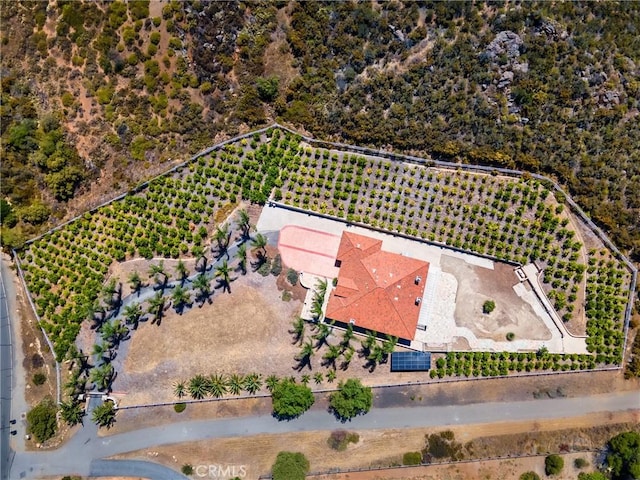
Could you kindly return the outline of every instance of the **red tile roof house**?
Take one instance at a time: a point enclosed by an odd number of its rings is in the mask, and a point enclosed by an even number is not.
[[[343,232],[336,259],[336,265],[339,269],[337,284],[331,294],[326,311],[326,317],[344,326],[351,323],[356,331],[363,332],[369,330],[398,337],[400,343],[407,345],[412,341],[415,335],[429,267],[428,262],[381,250],[383,241],[350,232]]]

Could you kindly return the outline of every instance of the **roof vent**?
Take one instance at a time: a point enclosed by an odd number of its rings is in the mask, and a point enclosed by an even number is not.
[[[422,279],[421,276],[416,276],[415,279],[415,284],[418,285],[419,285]]]
[[[351,325],[355,325],[356,324],[356,320],[352,318],[350,320],[349,318],[349,322]]]
[[[422,300],[422,298],[420,297],[416,297],[415,301],[415,305],[420,305],[420,304]]]

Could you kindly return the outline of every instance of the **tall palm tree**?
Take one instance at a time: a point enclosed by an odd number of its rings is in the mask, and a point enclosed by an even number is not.
[[[326,373],[326,377],[328,382],[331,383],[335,380],[337,376],[336,371],[335,369],[331,369]]]
[[[296,344],[302,341],[304,337],[305,327],[305,322],[301,317],[297,317],[294,321],[292,325],[292,329],[288,332],[294,335],[294,339],[293,343]]]
[[[325,344],[327,344],[327,340],[332,331],[332,327],[324,323],[320,323],[318,326],[318,332],[312,337],[317,341],[316,346],[318,349]]]
[[[183,312],[184,306],[189,304],[190,300],[190,295],[181,285],[177,285],[174,289],[172,293],[172,297],[174,309],[180,314]]]
[[[121,341],[125,340],[129,334],[129,330],[125,324],[123,324],[121,320],[115,320],[115,321],[104,323],[102,330],[101,335],[104,340],[113,347],[117,347]]]
[[[95,408],[92,413],[92,419],[99,427],[103,427],[110,428],[115,421],[116,412],[115,407],[112,401],[107,401]]]
[[[337,359],[340,355],[340,350],[338,346],[334,345],[329,345],[327,350],[323,356],[323,366],[332,366],[335,370],[335,363]]]
[[[227,381],[227,385],[229,392],[233,395],[239,395],[243,388],[244,384],[244,376],[237,374],[233,374],[228,377]]]
[[[92,350],[92,354],[97,356],[104,362],[110,362],[112,359],[112,354],[111,345],[103,341],[104,342],[94,344]]]
[[[102,293],[103,300],[106,305],[110,308],[112,308],[114,301],[114,295],[116,292],[116,279],[112,278],[107,284],[103,286]]]
[[[177,263],[175,269],[179,279],[181,283],[181,286],[184,285],[184,282],[188,276],[188,270],[186,266],[180,258]]]
[[[299,362],[297,368],[299,372],[307,365],[311,370],[311,357],[315,354],[312,342],[305,342],[302,346],[301,350],[295,358],[295,360]]]
[[[253,373],[251,374],[245,375],[243,389],[252,395],[256,393],[262,386],[262,380],[260,374]]]
[[[160,324],[162,319],[163,314],[166,300],[161,291],[158,291],[155,296],[150,299],[149,302],[148,312],[154,316],[152,323]]]
[[[75,397],[80,394],[85,392],[86,384],[86,377],[82,374],[80,369],[73,369],[67,381],[64,386],[66,393],[71,397]]]
[[[134,330],[137,329],[138,325],[143,313],[142,310],[141,305],[137,303],[133,303],[124,307],[123,313],[125,320],[126,324],[131,325]]]
[[[355,351],[352,347],[348,347],[343,353],[343,359],[340,367],[342,371],[347,370],[352,359]]]
[[[132,292],[137,294],[139,295],[141,289],[143,284],[142,285],[142,280],[138,272],[134,271],[129,274],[128,279]]]
[[[341,345],[343,349],[348,349],[350,345],[350,341],[352,340],[354,336],[353,325],[349,323],[346,328],[343,334],[343,339],[342,337]]]
[[[164,269],[164,263],[161,259],[157,264],[151,264],[149,270],[149,276],[154,279],[158,288],[163,288],[167,285],[168,277]]]
[[[241,238],[243,242],[250,238],[250,231],[252,227],[250,223],[250,218],[248,213],[246,209],[240,209],[238,213],[237,223],[241,231]]]
[[[239,245],[236,253],[236,257],[238,260],[238,264],[244,276],[247,272],[247,254],[246,243],[241,243],[243,244]]]
[[[267,244],[267,240],[266,236],[261,233],[257,233],[259,234],[256,234],[251,243],[253,247],[262,251],[263,255],[267,256],[266,255],[266,250],[265,248]]]
[[[393,336],[389,335],[386,335],[386,339],[382,345],[383,357],[384,355],[383,363],[387,361],[388,356],[393,352],[398,342],[398,337]]]
[[[196,259],[196,263],[195,270],[203,273],[207,270],[207,266],[208,260],[206,256],[204,247],[199,245],[195,245],[192,249],[192,254]]]
[[[103,391],[109,391],[113,380],[115,371],[113,366],[109,363],[105,363],[100,366],[94,368],[91,372],[90,381],[96,384],[96,389]]]
[[[223,291],[227,291],[231,293],[230,287],[231,279],[230,274],[230,270],[227,261],[223,259],[222,265],[218,266],[216,269],[215,275],[223,289]]]
[[[311,379],[311,376],[308,374],[304,374],[301,378],[301,384],[305,385],[306,386],[308,385]]]
[[[366,339],[361,342],[362,352],[362,356],[368,357],[371,352],[372,348],[376,345],[377,338],[374,332],[368,330]]]
[[[217,227],[214,237],[216,241],[217,246],[217,250],[216,255],[218,259],[225,255],[227,252],[231,235],[227,224]]]
[[[368,366],[370,371],[375,370],[376,366],[381,363],[385,357],[383,348],[378,345],[375,345],[367,357],[367,362],[366,366]]]
[[[193,281],[192,286],[199,291],[196,296],[196,300],[200,302],[201,307],[205,301],[209,300],[211,293],[210,278],[203,274],[199,274]]]
[[[64,401],[60,403],[60,409],[62,417],[69,426],[72,426],[82,422],[85,412],[80,403],[73,400],[71,400],[66,402]]]
[[[324,380],[324,376],[322,372],[316,372],[313,377],[316,384],[320,384]]]

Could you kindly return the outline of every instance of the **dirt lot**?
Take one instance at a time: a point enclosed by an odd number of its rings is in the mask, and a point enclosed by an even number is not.
[[[307,432],[202,441],[162,447],[130,453],[116,458],[151,459],[179,470],[186,463],[196,466],[200,465],[245,466],[248,478],[255,478],[268,472],[278,452],[284,450],[301,451],[310,459],[311,471],[317,472],[340,468],[355,468],[396,465],[401,463],[403,454],[408,451],[420,451],[424,446],[425,434],[437,432],[441,429],[395,429],[358,431],[360,438],[358,443],[349,445],[346,451],[340,452],[331,449],[327,444],[328,432]],[[619,413],[610,418],[608,414],[544,422],[525,422],[458,426],[452,428],[457,441],[464,443],[471,442],[477,449],[490,455],[508,455],[514,447],[514,435],[524,434],[523,438],[528,439],[534,453],[544,453],[548,450],[556,451],[562,443],[586,449],[599,446],[617,432],[630,430],[640,419],[637,413]],[[530,460],[476,463],[469,465],[458,464],[451,467],[431,467],[415,470],[415,476],[408,477],[405,470],[378,472],[367,474],[350,474],[315,477],[328,480],[402,478],[430,479],[434,478],[495,478],[516,479],[522,472],[531,469],[543,474],[544,460],[539,457]],[[572,463],[567,461],[566,474],[573,471]],[[591,432],[588,428],[596,424],[604,425]],[[581,454],[591,462],[590,454]],[[559,478],[575,478],[575,474]],[[473,472],[486,472],[479,476]],[[491,437],[486,436],[490,431]]]
[[[521,299],[515,292],[512,287],[519,282],[512,266],[506,264],[495,262],[493,271],[471,265],[459,259],[449,256],[443,256],[441,261],[443,271],[454,275],[458,282],[455,316],[457,325],[469,328],[479,338],[488,338],[498,341],[504,341],[506,334],[512,332],[519,338],[524,339],[547,340],[551,339],[551,334],[543,322],[534,311],[530,304]],[[496,308],[491,315],[483,315],[482,308],[484,301],[490,299],[496,302]]]

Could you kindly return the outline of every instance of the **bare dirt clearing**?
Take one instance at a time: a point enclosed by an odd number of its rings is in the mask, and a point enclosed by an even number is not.
[[[526,339],[547,340],[551,338],[551,333],[530,305],[517,295],[512,287],[518,283],[518,278],[514,272],[514,268],[506,264],[494,262],[494,270],[488,270],[484,268],[471,265],[459,259],[449,256],[443,256],[441,260],[443,271],[454,274],[458,282],[455,317],[457,325],[469,328],[478,338],[488,338],[498,341],[504,341],[506,334],[512,332],[519,338]],[[489,315],[482,314],[482,306],[485,300],[494,300],[497,308]]]
[[[328,432],[309,432],[201,441],[162,447],[130,453],[116,458],[149,459],[178,469],[184,464],[199,465],[246,466],[248,478],[256,478],[260,475],[268,473],[278,452],[283,450],[302,451],[311,462],[311,471],[396,465],[401,463],[403,454],[408,451],[419,451],[424,447],[426,434],[439,432],[443,429],[358,430],[360,438],[356,444],[350,444],[344,452],[335,451],[327,445]],[[513,447],[513,434],[531,438],[535,448],[556,450],[560,443],[570,443],[573,438],[588,439],[589,446],[608,439],[609,435],[632,428],[639,418],[637,413],[624,412],[611,417],[607,414],[551,421],[469,425],[452,427],[456,440],[465,443],[471,441],[479,447],[486,445],[491,449],[482,450],[492,455],[507,455]],[[544,460],[539,457],[526,460],[507,460],[513,468],[503,472],[500,468],[508,465],[501,462],[485,462],[466,465],[459,464],[448,467],[424,467],[415,470],[415,476],[406,476],[406,470],[323,476],[318,478],[328,479],[439,478],[494,478],[517,479],[521,472],[531,469],[543,474]],[[490,472],[492,476],[477,476],[472,472],[481,470]],[[589,427],[595,424],[602,424],[590,434]],[[570,473],[574,469],[568,462],[565,472]],[[574,479],[576,474],[559,478]],[[591,461],[589,453],[580,455]],[[441,475],[451,473],[451,477]],[[587,446],[586,440],[581,445]]]

